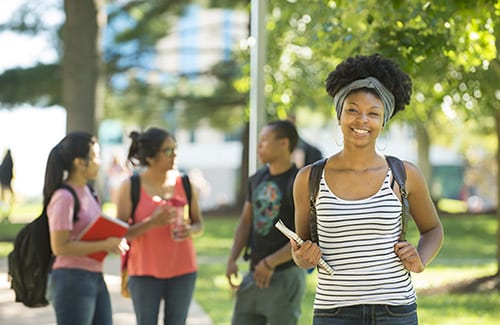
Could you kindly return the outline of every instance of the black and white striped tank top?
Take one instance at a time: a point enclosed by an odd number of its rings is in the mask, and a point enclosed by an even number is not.
[[[404,267],[394,251],[394,247],[400,234],[401,228],[401,203],[391,188],[392,171],[389,169],[382,185],[376,194],[368,198],[357,200],[343,200],[330,191],[324,180],[324,171],[321,178],[318,195],[316,202],[318,237],[324,260],[336,270],[333,278],[320,268],[318,275],[318,282],[314,304],[314,309],[327,309],[360,304],[378,304],[401,305],[416,303],[416,294],[410,279],[410,274]]]

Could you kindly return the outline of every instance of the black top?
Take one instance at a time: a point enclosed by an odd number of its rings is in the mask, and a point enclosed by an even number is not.
[[[300,137],[297,145],[297,149],[302,149],[304,152],[304,166],[312,163],[323,158],[321,151],[317,148],[304,140]]]
[[[256,264],[263,258],[277,251],[290,240],[280,232],[275,226],[276,222],[280,219],[284,222],[286,226],[293,230],[295,229],[294,222],[293,183],[298,170],[294,164],[290,169],[281,174],[275,175],[271,175],[267,166],[262,168],[250,177],[248,184],[247,199],[252,205],[252,221],[253,219],[251,238],[252,245],[250,261],[251,261],[251,270],[254,270]],[[275,269],[280,270],[295,265],[292,259],[289,261],[280,265]]]

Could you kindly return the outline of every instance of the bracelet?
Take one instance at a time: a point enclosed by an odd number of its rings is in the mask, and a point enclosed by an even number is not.
[[[269,271],[273,271],[275,269],[271,267],[267,261],[267,258],[265,258],[264,260],[263,258],[263,262],[265,266]]]

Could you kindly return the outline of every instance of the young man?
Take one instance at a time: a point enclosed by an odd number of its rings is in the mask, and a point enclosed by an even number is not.
[[[242,325],[271,324],[297,324],[300,314],[300,307],[305,288],[305,278],[304,271],[297,267],[292,260],[290,243],[288,239],[277,230],[274,225],[280,218],[289,228],[294,229],[293,183],[298,169],[291,161],[291,154],[298,141],[298,134],[294,124],[288,121],[274,121],[263,127],[259,136],[258,153],[260,160],[266,165],[249,178],[247,197],[235,235],[232,249],[227,264],[226,276],[232,288],[237,289],[232,324]],[[237,260],[247,243],[251,243],[250,270],[238,287],[233,281],[238,274]]]

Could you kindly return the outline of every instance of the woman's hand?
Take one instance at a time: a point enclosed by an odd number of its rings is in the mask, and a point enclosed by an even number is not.
[[[124,238],[114,237],[109,237],[103,241],[103,250],[109,253],[120,254],[125,252],[129,247]]]
[[[155,226],[163,226],[173,222],[175,220],[176,214],[177,213],[176,208],[168,206],[169,205],[162,205],[164,206],[157,207],[153,213],[150,217],[150,222]]]
[[[175,239],[178,240],[182,240],[187,238],[191,236],[191,225],[185,222],[179,225],[171,225],[174,227]]]
[[[308,240],[306,241],[299,247],[294,240],[290,240],[291,245],[292,249],[292,255],[293,259],[298,266],[304,269],[308,269],[313,267],[318,264],[322,254],[320,249],[318,245]]]
[[[415,273],[419,273],[423,271],[425,267],[416,248],[410,243],[406,241],[402,241],[395,244],[394,249],[396,254],[400,259],[407,270]]]

